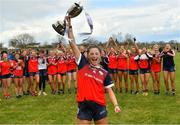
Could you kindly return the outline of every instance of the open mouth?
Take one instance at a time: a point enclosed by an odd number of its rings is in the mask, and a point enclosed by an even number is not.
[[[93,62],[97,61],[99,59],[92,59]]]

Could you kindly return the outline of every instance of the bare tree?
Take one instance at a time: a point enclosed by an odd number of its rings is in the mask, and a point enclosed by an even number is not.
[[[14,47],[25,48],[26,46],[27,45],[31,43],[36,43],[35,39],[34,38],[34,37],[29,34],[25,33],[26,34],[21,34],[16,36],[13,38],[9,40],[9,45],[14,46]]]

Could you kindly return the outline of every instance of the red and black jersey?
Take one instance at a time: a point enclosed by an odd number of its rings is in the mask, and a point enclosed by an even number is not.
[[[152,61],[151,64],[151,70],[154,72],[160,72],[161,70],[161,60],[160,55],[155,56],[157,55],[153,55]]]
[[[66,57],[59,57],[57,64],[58,73],[63,73],[67,72],[67,61]]]
[[[17,76],[22,77],[23,76],[23,72],[24,64],[23,60],[13,60],[13,70],[14,68],[13,72],[14,76]]]
[[[55,57],[51,57],[50,55],[47,59],[48,67],[48,73],[49,75],[53,75],[57,74],[57,58]]]
[[[129,70],[138,70],[138,63],[136,59],[135,61],[135,58],[137,55],[130,54],[129,63]]]
[[[77,63],[78,65],[78,81],[77,86],[78,84],[77,98],[77,102],[82,102],[86,100],[93,101],[101,105],[106,106],[106,102],[104,90],[104,86],[106,88],[112,87],[113,85],[111,78],[107,71],[100,67],[97,67],[90,65],[84,55],[81,54],[80,58]]]
[[[29,57],[28,62],[28,72],[38,72],[38,58],[36,57]]]
[[[77,66],[76,62],[75,61],[75,56],[71,54],[67,56],[67,71],[74,70],[76,70]]]
[[[11,73],[11,62],[9,61],[1,61],[0,63],[1,71],[1,75],[7,75]]]
[[[143,54],[138,56],[139,60],[138,62],[140,70],[141,69],[150,69],[150,62],[152,58],[152,55],[150,55],[147,53]],[[135,58],[136,58],[136,57],[135,56]]]
[[[110,54],[108,57],[108,62],[109,60],[108,67],[111,69],[117,69],[117,55],[115,54]]]
[[[120,54],[117,59],[118,60],[117,63],[117,69],[126,70],[128,69],[128,59],[124,54]]]

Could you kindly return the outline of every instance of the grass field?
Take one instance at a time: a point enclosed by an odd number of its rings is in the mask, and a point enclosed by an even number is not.
[[[172,95],[166,96],[165,93],[164,84],[162,80],[161,92],[159,96],[151,94],[152,92],[146,97],[142,96],[142,94],[137,95],[125,94],[116,94],[119,103],[122,108],[122,112],[118,114],[114,113],[112,104],[108,101],[107,110],[108,108],[108,117],[109,123],[114,124],[130,124],[134,123],[139,124],[161,124],[159,123],[168,124],[180,124],[180,63],[179,65],[180,58],[180,54],[177,54],[175,59],[176,65],[176,96],[170,96]],[[76,120],[77,105],[75,99],[75,94],[67,95],[69,94],[52,96],[49,91],[49,86],[47,86],[48,95],[44,97],[42,96],[36,97],[26,96],[20,99],[16,99],[15,96],[10,99],[6,100],[2,99],[0,103],[0,124],[10,124],[14,123],[19,124],[74,124]],[[152,87],[152,80],[150,80],[149,86]]]

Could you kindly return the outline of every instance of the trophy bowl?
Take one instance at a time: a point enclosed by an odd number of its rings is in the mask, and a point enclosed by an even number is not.
[[[52,24],[53,29],[59,34],[63,36],[64,36],[66,27],[66,22],[64,21],[57,21],[56,23]]]
[[[83,8],[82,6],[79,5],[81,4],[75,3],[68,9],[67,14],[67,16],[71,16],[69,17],[73,18],[77,16],[82,12]]]

